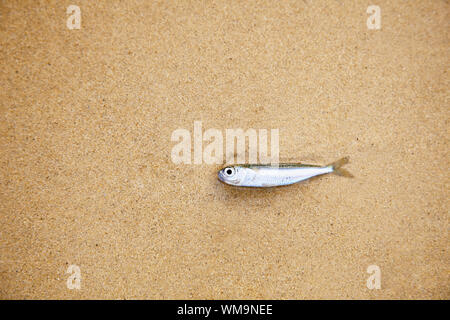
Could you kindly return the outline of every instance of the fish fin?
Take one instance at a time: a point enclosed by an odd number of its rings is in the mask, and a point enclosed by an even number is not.
[[[332,163],[331,163],[327,165],[333,168],[333,173],[338,174],[336,175],[352,178],[355,177],[348,171],[346,169],[342,168],[341,167],[349,162],[349,158],[348,157],[344,157]]]

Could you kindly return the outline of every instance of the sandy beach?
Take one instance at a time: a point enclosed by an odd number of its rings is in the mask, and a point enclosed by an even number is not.
[[[449,95],[449,3],[445,1],[262,1],[97,1],[2,1],[0,5],[0,232],[0,299],[449,299]],[[353,179],[329,175],[284,188],[244,189],[225,185],[216,179],[221,163],[173,163],[171,134],[181,128],[193,134],[195,121],[201,122],[203,132],[213,128],[224,135],[229,128],[279,130],[279,161],[326,164],[348,155]],[[381,8],[379,29],[368,27],[369,5]],[[368,288],[369,265],[381,271],[380,289]],[[78,26],[74,11],[66,11],[70,5],[77,5],[81,19]],[[79,288],[67,284],[76,269]]]

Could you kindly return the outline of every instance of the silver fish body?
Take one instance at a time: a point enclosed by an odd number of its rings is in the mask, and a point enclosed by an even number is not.
[[[349,177],[353,176],[349,172],[340,167],[348,162],[348,158],[343,158],[326,166],[309,165],[305,164],[279,164],[278,166],[264,165],[235,165],[226,167],[220,170],[218,174],[218,179],[229,185],[245,187],[270,187],[290,185],[316,176],[330,173],[334,173],[340,175]]]

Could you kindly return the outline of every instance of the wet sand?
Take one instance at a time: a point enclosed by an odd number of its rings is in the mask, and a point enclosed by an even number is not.
[[[66,26],[68,1],[41,5],[34,1],[3,1],[0,6],[1,87],[0,96],[0,299],[58,299],[98,298],[115,299],[259,299],[352,298],[373,299],[449,299],[448,136],[449,104],[449,4],[445,1],[376,1],[381,9],[381,30],[369,30],[366,24],[368,1],[263,1],[251,2],[142,1],[106,2],[78,1],[81,11],[81,30],[69,30]],[[173,163],[171,133],[180,127],[192,131],[195,120],[202,122],[203,129],[215,128],[223,132],[228,128],[279,129],[280,160],[324,164],[349,155],[351,163],[345,167],[356,177],[351,179],[330,175],[288,187],[262,190],[235,188],[220,183],[215,175],[220,165]],[[369,290],[366,284],[370,264],[381,269],[381,290]],[[81,290],[67,289],[68,265],[80,266]]]

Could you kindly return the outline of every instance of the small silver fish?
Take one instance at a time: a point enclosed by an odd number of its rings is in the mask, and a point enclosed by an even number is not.
[[[353,177],[349,172],[341,167],[349,162],[349,158],[345,157],[325,166],[311,165],[298,163],[294,164],[279,164],[278,166],[264,165],[238,165],[228,166],[220,170],[218,174],[219,180],[229,185],[245,187],[273,187],[293,184],[316,176],[330,173],[334,173],[341,176],[349,177]]]

